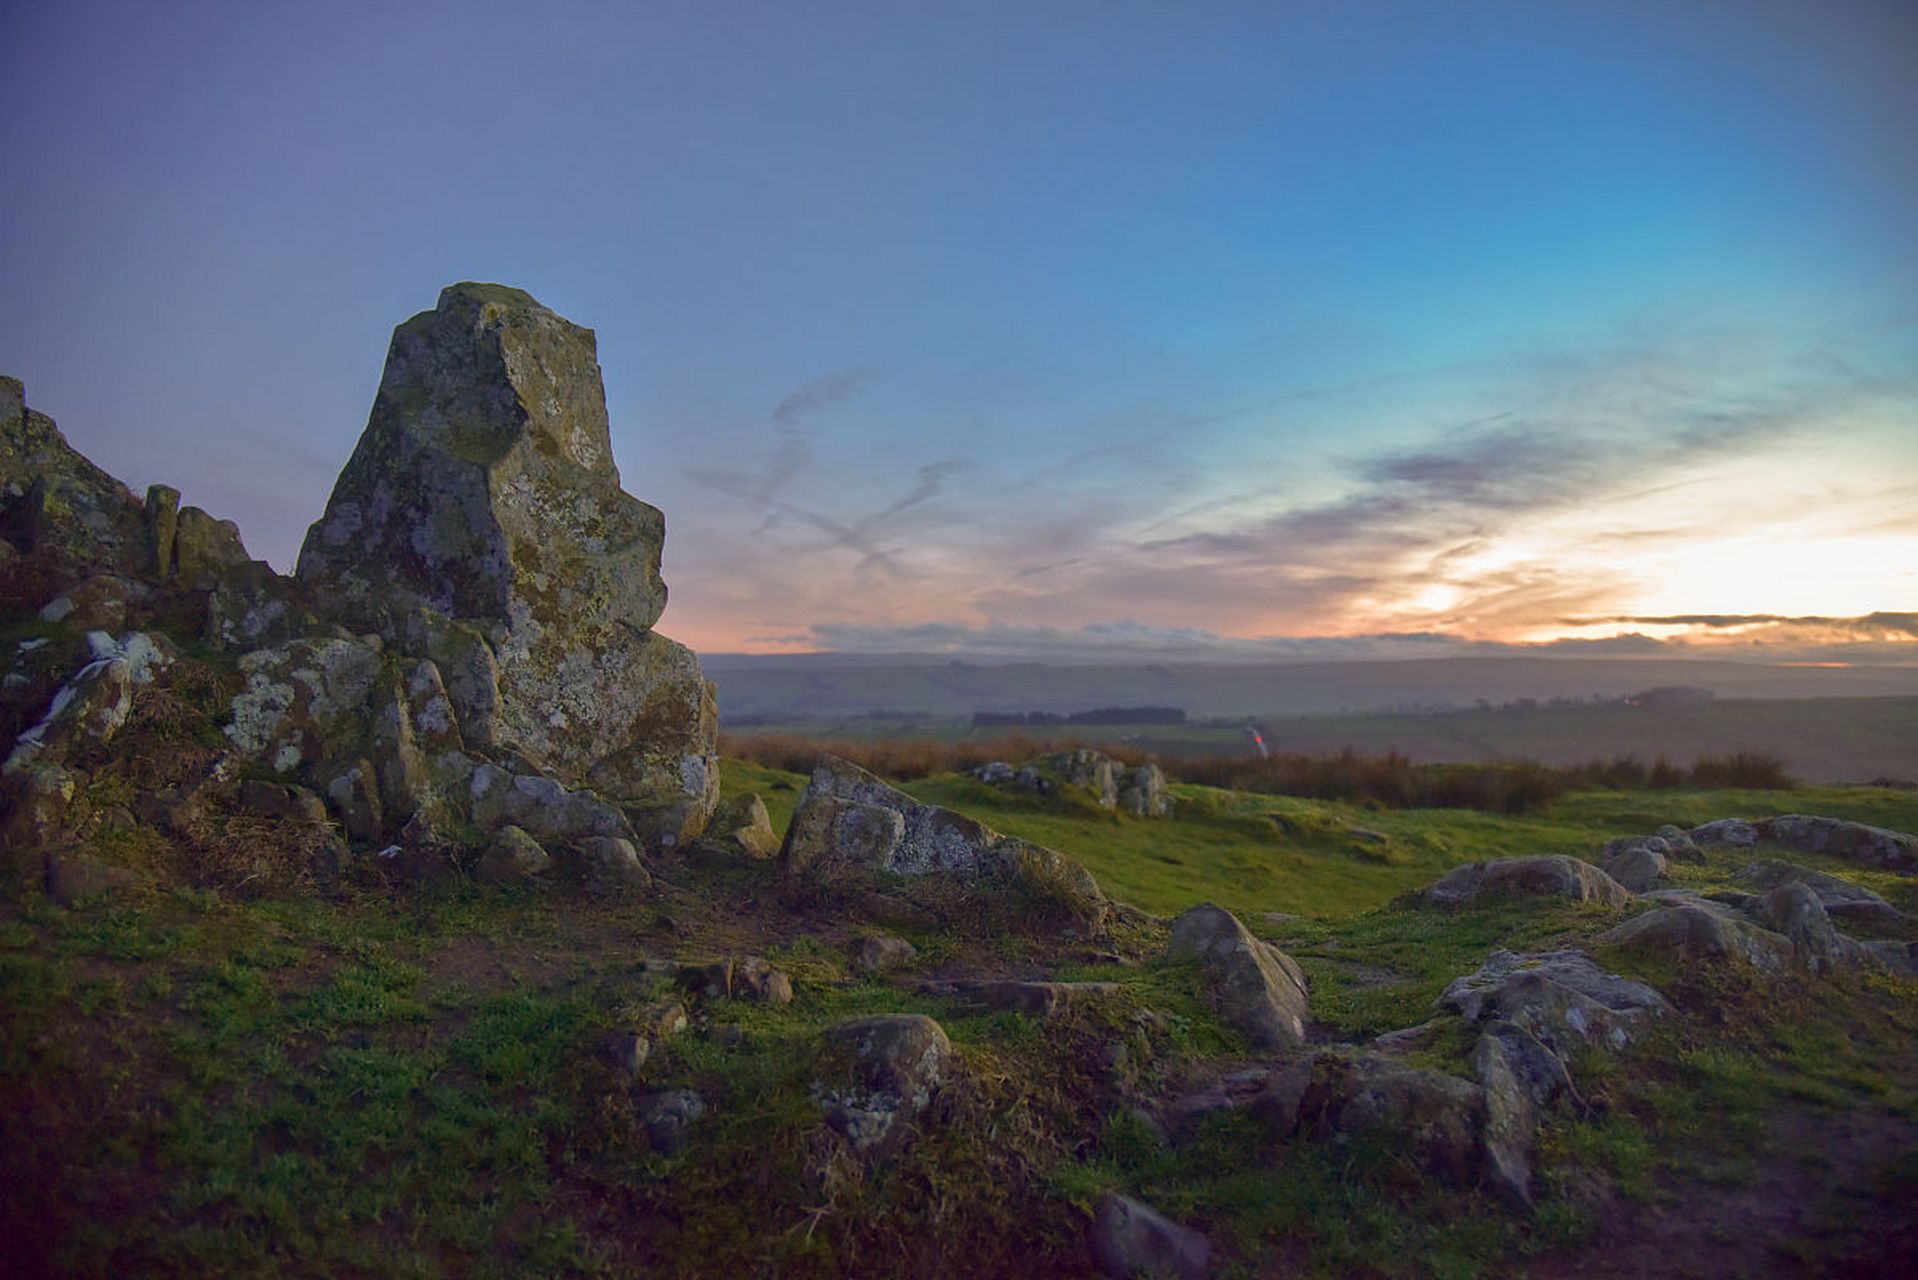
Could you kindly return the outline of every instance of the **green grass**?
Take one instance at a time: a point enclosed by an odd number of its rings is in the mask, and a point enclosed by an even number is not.
[[[45,1214],[65,1272],[307,1276],[1040,1273],[1078,1255],[1089,1205],[1106,1189],[1137,1194],[1217,1241],[1225,1275],[1253,1275],[1279,1258],[1300,1275],[1509,1275],[1532,1252],[1569,1248],[1593,1229],[1585,1192],[1594,1178],[1630,1203],[1654,1203],[1674,1185],[1743,1187],[1781,1109],[1918,1122],[1914,984],[1875,976],[1774,993],[1621,955],[1601,960],[1665,985],[1686,1012],[1628,1055],[1576,1064],[1589,1112],[1556,1115],[1545,1137],[1543,1203],[1534,1219],[1514,1219],[1478,1197],[1423,1186],[1389,1152],[1275,1144],[1241,1114],[1209,1120],[1194,1143],[1168,1148],[1128,1113],[1129,1098],[1161,1098],[1254,1055],[1214,1014],[1198,974],[1160,959],[1161,927],[1132,924],[1120,938],[1133,963],[1117,966],[1062,943],[949,929],[913,934],[921,958],[896,980],[850,978],[842,947],[849,920],[781,917],[775,872],[748,867],[641,902],[484,887],[242,901],[212,891],[158,891],[69,913],[16,884],[0,907],[0,1086],[68,1142],[44,1176]],[[1843,789],[1772,793],[1585,793],[1529,818],[1360,807],[1180,786],[1175,817],[1147,821],[944,776],[907,789],[1084,861],[1110,893],[1161,915],[1216,900],[1289,952],[1307,973],[1320,1032],[1350,1042],[1426,1021],[1442,988],[1497,949],[1582,944],[1630,910],[1508,903],[1455,912],[1411,907],[1398,899],[1460,861],[1525,853],[1594,854],[1606,839],[1675,822],[1794,809],[1918,827],[1918,801],[1906,793]],[[843,1017],[898,1011],[928,1012],[945,1026],[965,1066],[916,1142],[881,1173],[866,1172],[825,1138],[809,1072],[821,1031]],[[593,1052],[600,1036],[677,991],[636,968],[642,956],[696,957],[764,953],[795,980],[791,1006],[691,1000],[697,1024],[647,1061],[643,1089],[696,1088],[710,1106],[679,1153],[652,1150],[637,1123],[634,1094]],[[968,1010],[916,990],[920,976],[986,969],[1119,983],[1115,997],[1059,1022]],[[724,792],[758,791],[782,828],[806,779],[727,760]],[[1678,874],[1699,888],[1729,885],[1744,857],[1728,853]],[[1440,1035],[1417,1055],[1420,1065],[1463,1071],[1466,1038]],[[1905,878],[1831,867],[1906,902]]]

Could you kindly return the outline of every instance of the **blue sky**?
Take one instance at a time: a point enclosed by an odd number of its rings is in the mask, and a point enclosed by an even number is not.
[[[11,189],[0,218],[0,364],[87,454],[137,486],[162,478],[243,527],[251,547],[286,569],[364,422],[391,328],[459,278],[511,282],[597,332],[626,487],[667,512],[668,631],[703,648],[1219,647],[1409,632],[1519,641],[1643,632],[1674,642],[1905,637],[1900,625],[1843,620],[1918,608],[1918,10],[1904,3],[1461,3],[493,5],[72,4],[10,7],[0,19],[0,152]]]

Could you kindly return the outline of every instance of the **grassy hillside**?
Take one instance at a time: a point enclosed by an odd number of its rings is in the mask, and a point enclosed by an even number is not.
[[[1638,957],[1606,954],[1605,963],[1661,983],[1686,1012],[1629,1055],[1580,1064],[1583,1108],[1554,1115],[1543,1137],[1540,1208],[1515,1216],[1480,1194],[1431,1186],[1380,1151],[1273,1142],[1242,1112],[1219,1113],[1185,1143],[1160,1142],[1139,1110],[1258,1058],[1215,1014],[1191,971],[1163,962],[1164,926],[1135,920],[1098,946],[952,921],[889,926],[917,945],[919,957],[896,978],[860,977],[844,948],[871,925],[840,902],[795,895],[766,867],[667,864],[650,894],[602,899],[561,888],[396,888],[359,880],[332,897],[251,898],[160,883],[63,909],[16,869],[0,902],[0,1087],[5,1093],[4,1237],[13,1274],[289,1276],[1090,1276],[1089,1207],[1108,1189],[1138,1195],[1214,1240],[1220,1274],[1350,1276],[1822,1274],[1835,1259],[1876,1266],[1918,1183],[1918,986],[1876,975],[1756,988],[1739,976],[1676,975]],[[1216,900],[1292,953],[1310,978],[1317,1036],[1343,1042],[1422,1022],[1443,985],[1499,947],[1545,948],[1584,941],[1636,909],[1508,904],[1438,913],[1396,900],[1454,863],[1507,853],[1592,852],[1611,835],[1704,818],[1800,809],[1918,828],[1918,795],[1886,790],[1582,795],[1526,820],[1455,811],[1384,811],[1183,786],[1173,819],[1132,819],[942,776],[911,784],[915,794],[1081,858],[1111,893],[1160,915]],[[820,1032],[847,1015],[930,1012],[949,1032],[964,1068],[912,1145],[876,1172],[852,1162],[824,1134],[810,1076]],[[693,1023],[645,1064],[645,1090],[694,1089],[708,1108],[676,1150],[648,1137],[635,1088],[596,1052],[604,1035],[685,1000]],[[1059,1020],[977,1010],[918,990],[918,981],[961,973],[1114,982],[1105,1002]],[[692,994],[662,962],[763,955],[791,976],[796,998],[781,1007]],[[805,778],[728,761],[725,789],[758,791],[783,827]],[[1829,866],[1918,909],[1910,879]],[[1681,872],[1701,889],[1729,882],[1739,856]],[[1428,1050],[1434,1067],[1462,1069],[1443,1043]]]

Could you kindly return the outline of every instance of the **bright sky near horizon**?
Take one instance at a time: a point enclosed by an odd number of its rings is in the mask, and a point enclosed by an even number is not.
[[[252,550],[287,570],[366,419],[391,329],[462,278],[512,283],[597,334],[625,487],[667,512],[668,633],[701,649],[1224,654],[1415,651],[1431,634],[1511,642],[1645,635],[1674,642],[1918,652],[1918,6],[1903,0],[883,4],[69,3],[0,10],[0,364],[83,452],[137,488],[161,479],[241,527]]]

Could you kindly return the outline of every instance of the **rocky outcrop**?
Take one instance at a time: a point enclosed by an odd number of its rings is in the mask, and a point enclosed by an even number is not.
[[[1453,981],[1439,997],[1436,1007],[1474,1024],[1504,1023],[1522,1030],[1562,1056],[1569,1056],[1577,1046],[1587,1044],[1616,1050],[1627,1045],[1646,1021],[1670,1011],[1666,1001],[1648,986],[1603,971],[1587,954],[1571,950],[1525,954],[1502,950],[1494,953],[1478,970]]]
[[[623,492],[613,456],[593,333],[554,314],[519,289],[463,283],[443,290],[437,306],[396,329],[368,426],[301,552],[297,576],[351,624],[442,664],[462,735],[476,747],[514,752],[569,787],[590,787],[632,811],[643,832],[671,842],[701,831],[717,795],[715,697],[691,652],[651,630],[667,600],[658,569],[665,527],[660,512]]]
[[[1306,982],[1297,965],[1279,949],[1253,936],[1228,910],[1206,903],[1187,910],[1174,921],[1166,953],[1170,961],[1197,964],[1207,977],[1221,1020],[1241,1033],[1255,1048],[1295,1046],[1305,1040],[1308,1006]]]
[[[1879,870],[1918,872],[1918,836],[1852,821],[1823,816],[1790,814],[1759,820],[1723,819],[1696,826],[1688,833],[1696,843],[1750,849],[1763,840],[1799,853],[1829,856]]]
[[[952,1047],[941,1025],[925,1015],[901,1014],[858,1018],[837,1024],[826,1032],[815,1064],[814,1096],[820,1103],[827,1122],[861,1156],[875,1161],[896,1150],[909,1138],[912,1122],[924,1113],[939,1089],[957,1068]]]
[[[69,446],[50,417],[26,407],[23,384],[15,378],[0,377],[0,536],[20,553],[40,556],[76,581],[94,571],[133,576],[145,573],[155,561],[142,505],[129,489]]]
[[[1100,752],[1087,748],[1077,748],[1027,761],[1017,768],[1003,761],[990,762],[971,771],[975,778],[990,785],[1045,794],[1075,791],[1086,793],[1100,808],[1123,811],[1141,817],[1162,817],[1171,812],[1173,804],[1162,769],[1152,762],[1130,767]]]
[[[1090,874],[1060,853],[1000,833],[959,813],[917,801],[850,762],[827,756],[818,763],[797,808],[780,853],[780,864],[788,875],[827,881],[849,881],[875,874],[909,877],[941,876],[975,890],[1015,889],[1061,912],[1079,928],[1094,933],[1103,927],[1109,905]]]
[[[1811,890],[1830,917],[1858,921],[1880,927],[1895,927],[1905,919],[1904,914],[1875,892],[1840,878],[1780,860],[1764,860],[1748,865],[1739,874],[1739,880],[1760,890],[1770,890],[1787,883],[1802,883]]]
[[[1612,841],[1604,847],[1600,859],[1601,868],[1631,892],[1643,894],[1665,878],[1672,862],[1698,863],[1704,859],[1697,845],[1686,832],[1669,824],[1650,836],[1628,837]]]
[[[1616,906],[1630,901],[1633,894],[1600,868],[1567,856],[1538,856],[1478,862],[1456,868],[1423,891],[1420,899],[1431,906],[1458,907],[1502,897],[1560,897],[1574,901]]]
[[[1811,815],[1782,815],[1757,824],[1761,837],[1800,853],[1821,854],[1876,869],[1906,872],[1918,871],[1918,837],[1862,823]]]

